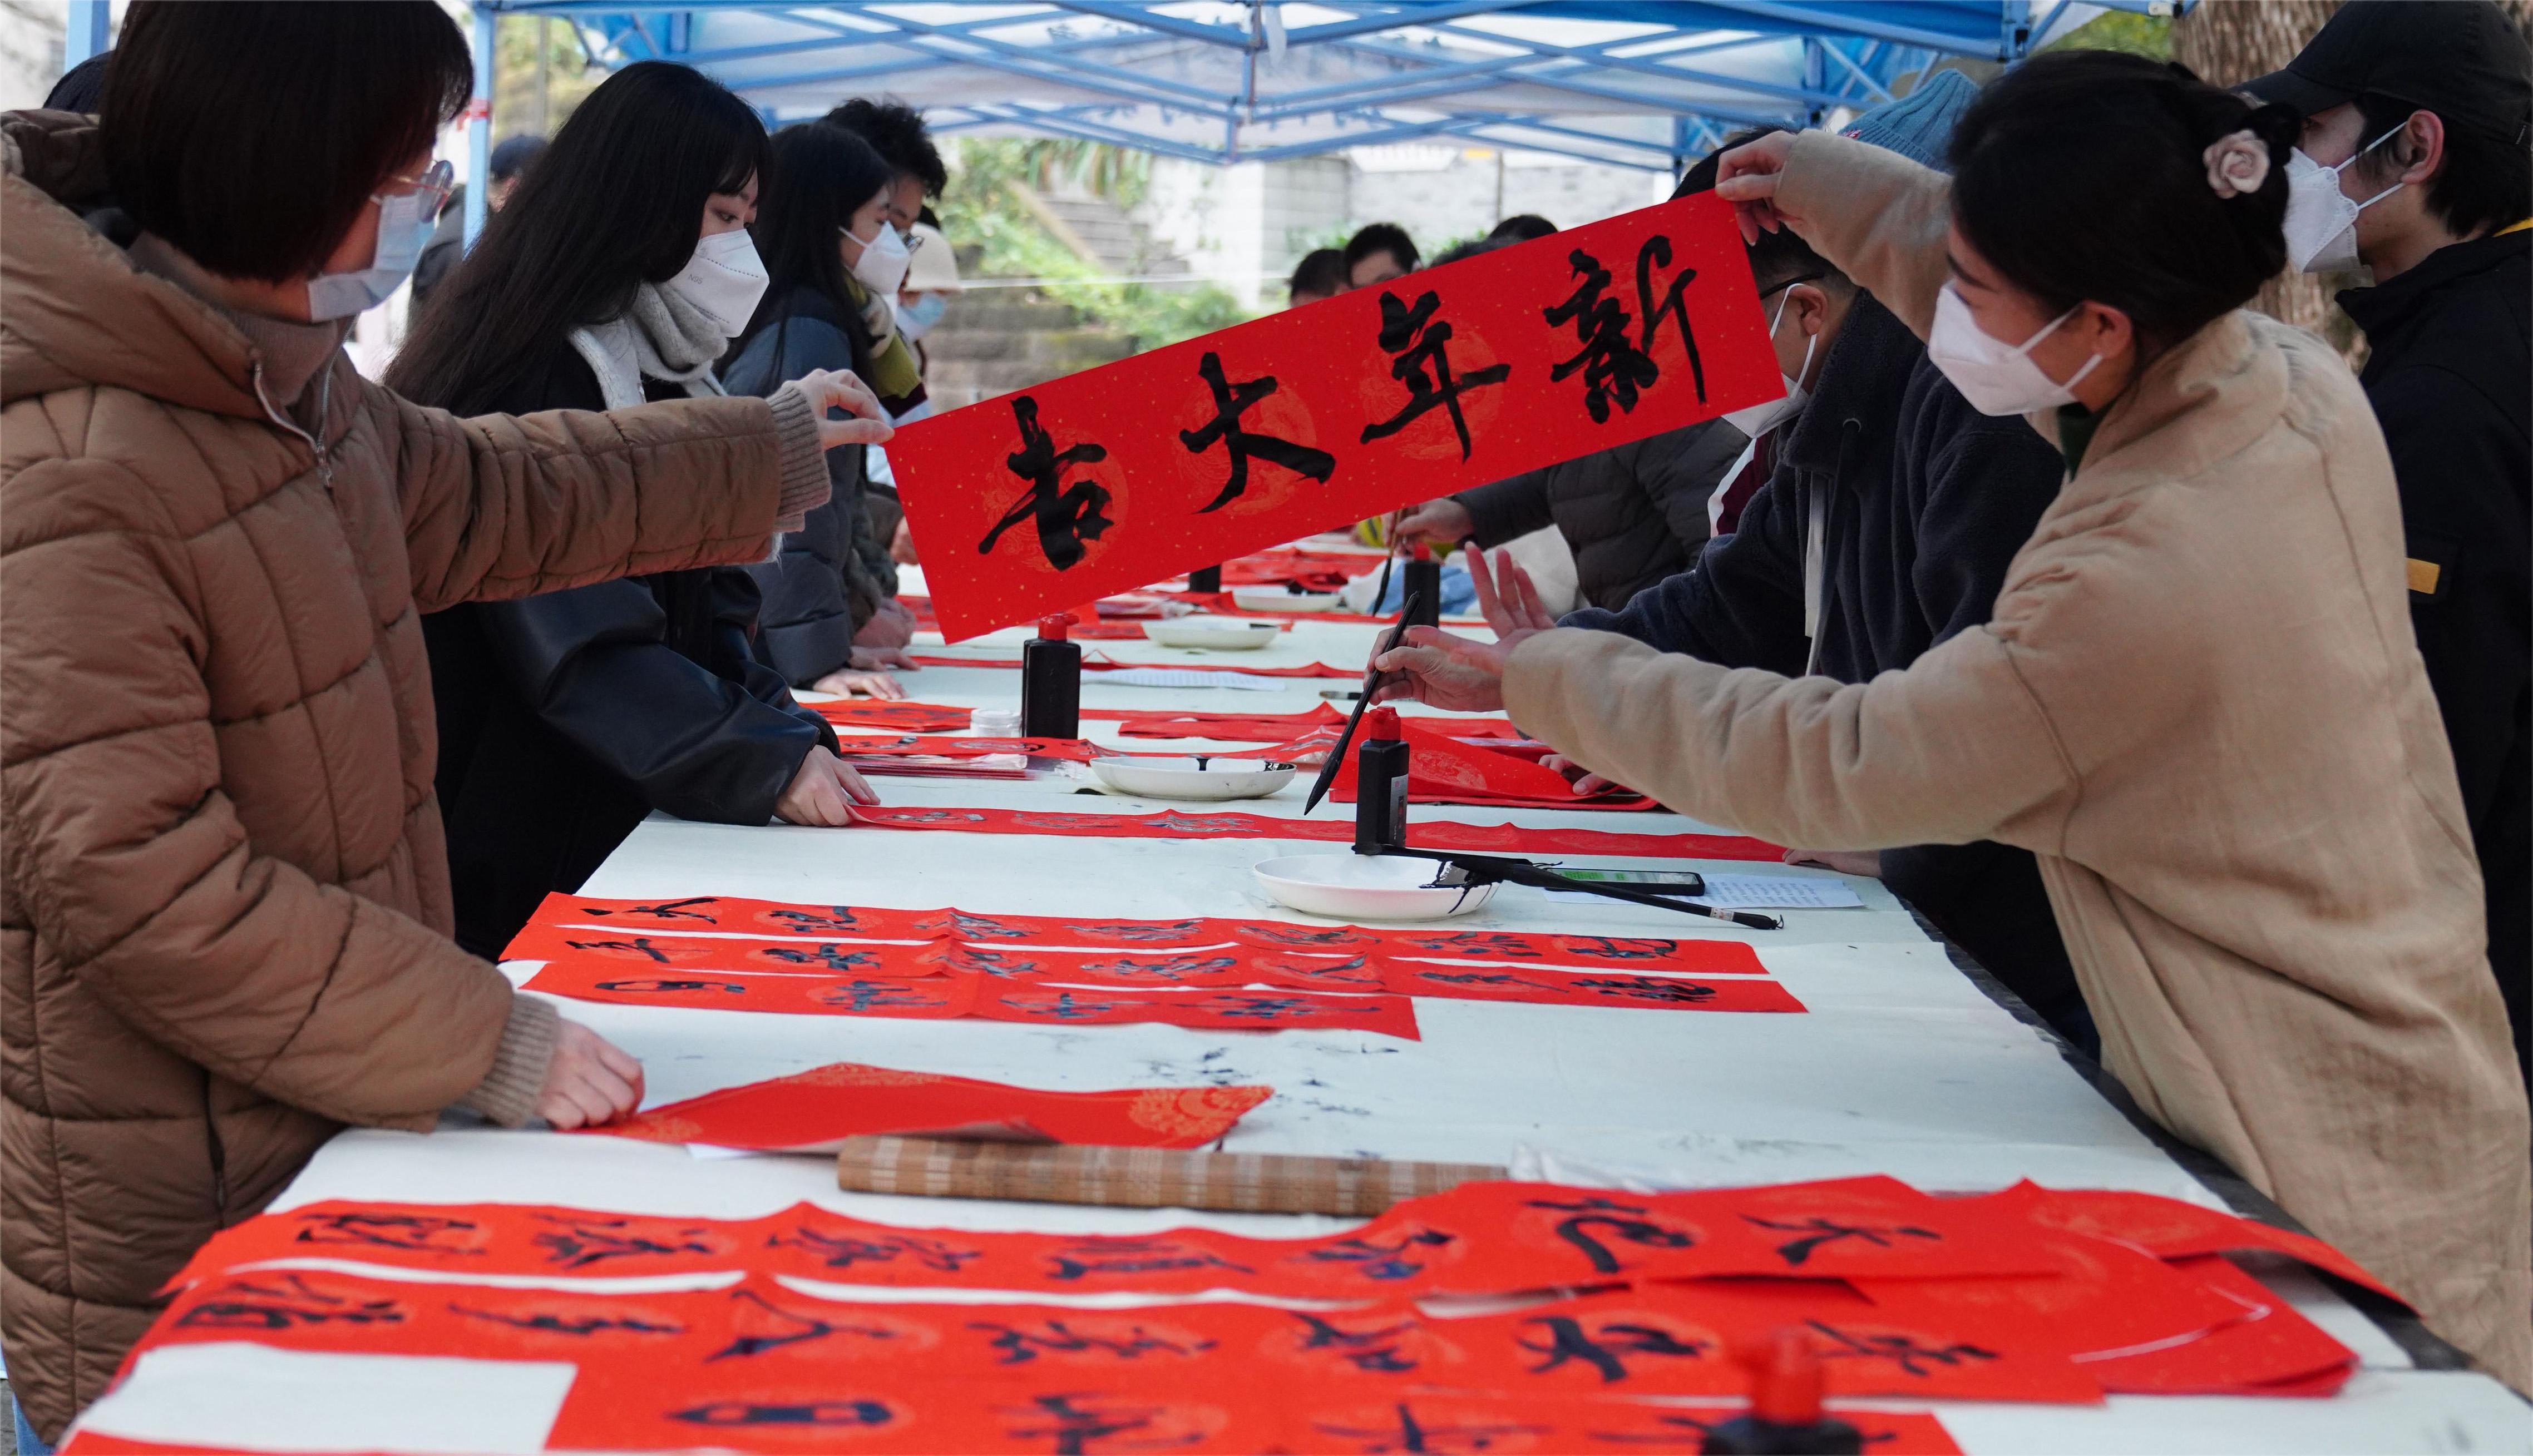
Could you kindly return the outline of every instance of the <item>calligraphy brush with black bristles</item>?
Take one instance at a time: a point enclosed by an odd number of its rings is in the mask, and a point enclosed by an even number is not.
[[[1377,668],[1368,668],[1362,691],[1339,738],[1330,751],[1306,801],[1305,814],[1313,811],[1328,790],[1342,761],[1342,757],[1385,673]],[[1394,649],[1399,645],[1415,608],[1421,604],[1422,596],[1422,592],[1409,594],[1399,618],[1381,647],[1373,655],[1375,659]]]

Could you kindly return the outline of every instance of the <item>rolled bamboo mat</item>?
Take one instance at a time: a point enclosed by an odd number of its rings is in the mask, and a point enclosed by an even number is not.
[[[1465,1182],[1503,1179],[1507,1170],[1498,1166],[1196,1151],[972,1141],[879,1136],[847,1138],[838,1155],[839,1186],[847,1191],[1097,1205],[1372,1216],[1409,1197],[1442,1192]]]

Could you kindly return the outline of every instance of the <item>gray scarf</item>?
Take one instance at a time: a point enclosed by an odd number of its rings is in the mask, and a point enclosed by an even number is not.
[[[691,396],[725,394],[711,368],[731,342],[717,324],[675,293],[643,281],[625,313],[613,320],[571,331],[570,342],[595,373],[608,409],[624,408],[644,403],[643,378],[681,382]]]

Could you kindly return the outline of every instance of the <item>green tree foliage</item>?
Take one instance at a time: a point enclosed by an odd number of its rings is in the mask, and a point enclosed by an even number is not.
[[[2087,48],[2120,51],[2161,61],[2172,60],[2171,19],[2127,11],[2107,11],[2042,48],[2047,51]]]

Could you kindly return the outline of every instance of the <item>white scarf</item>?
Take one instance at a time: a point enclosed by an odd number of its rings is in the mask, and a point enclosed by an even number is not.
[[[568,339],[596,376],[607,409],[637,406],[645,401],[642,379],[648,378],[682,383],[690,396],[717,396],[726,393],[711,371],[714,363],[728,347],[729,339],[711,320],[676,296],[646,281],[639,285],[626,312],[614,319],[573,330]]]

